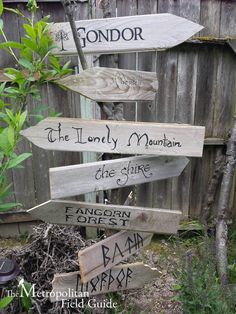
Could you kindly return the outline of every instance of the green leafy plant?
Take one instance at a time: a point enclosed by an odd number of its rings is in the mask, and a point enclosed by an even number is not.
[[[61,58],[51,55],[55,46],[49,34],[50,23],[48,23],[49,17],[45,17],[39,21],[35,21],[35,14],[38,7],[36,0],[29,0],[27,6],[31,14],[30,19],[17,9],[8,8],[3,6],[3,0],[0,0],[0,33],[5,41],[0,43],[0,48],[8,52],[11,56],[15,64],[15,68],[5,68],[4,73],[8,80],[0,85],[0,211],[7,210],[20,204],[14,203],[6,203],[5,199],[11,195],[10,190],[11,186],[8,182],[7,177],[7,170],[14,168],[18,168],[23,161],[32,154],[26,153],[17,155],[15,152],[16,146],[20,139],[20,132],[24,125],[27,121],[29,116],[35,117],[37,121],[43,119],[42,111],[45,110],[45,105],[42,106],[41,102],[40,87],[45,84],[72,72],[69,68],[69,62],[61,66]],[[9,11],[13,14],[15,14],[24,21],[23,26],[25,33],[20,42],[12,41],[8,40],[4,30],[4,23],[1,17],[4,11]],[[46,106],[50,116],[57,116],[61,114]],[[32,110],[29,105],[29,100],[33,100],[37,105],[36,109]]]
[[[5,127],[0,128],[0,211],[4,211],[20,204],[15,203],[4,203],[5,198],[10,196],[11,192],[10,193],[11,184],[8,183],[8,179],[7,172],[10,169],[19,167],[21,163],[31,155],[30,153],[24,153],[17,155],[15,152],[15,148],[20,138],[20,132],[25,121],[26,117],[26,112],[21,113],[20,111],[15,114],[9,109],[5,109],[5,112],[2,112],[0,116],[1,125],[4,125]]]
[[[220,314],[224,313],[231,314],[236,313],[236,306],[235,297],[227,287],[223,287],[218,279],[215,264],[215,257],[211,245],[207,242],[200,255],[196,254],[191,251],[187,252],[182,261],[180,270],[177,276],[177,283],[174,288],[179,294],[174,299],[182,302],[184,313],[189,314]]]

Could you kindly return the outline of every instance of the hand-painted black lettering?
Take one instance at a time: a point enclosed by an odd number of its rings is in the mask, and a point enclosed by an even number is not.
[[[51,143],[55,142],[56,141],[60,142],[63,141],[69,141],[70,139],[69,140],[69,135],[64,135],[63,137],[62,133],[61,124],[60,121],[58,124],[58,128],[56,129],[51,128],[49,127],[50,128],[45,128],[45,130],[49,130],[47,137],[48,141]]]
[[[144,137],[144,142],[143,142],[145,146],[148,146],[148,135],[145,133],[144,133],[141,135],[136,132],[133,132],[130,136],[128,140],[128,142],[127,146],[131,146],[131,140],[133,136],[134,138],[134,143],[136,146],[140,146],[140,143],[143,137]]]
[[[102,272],[101,277],[100,286],[100,290],[101,292],[104,285],[105,283],[106,285],[107,281],[106,279],[108,276],[106,272]]]
[[[103,262],[103,266],[106,267],[110,261],[112,259],[108,256],[107,256],[110,249],[106,246],[105,245],[101,245],[102,250]]]
[[[110,286],[114,281],[115,279],[112,274],[112,269],[109,270],[108,285],[108,292],[110,288]]]
[[[88,42],[93,43],[97,42],[98,40],[98,35],[97,31],[93,30],[89,30],[86,35],[86,38]]]
[[[65,220],[67,223],[70,219],[71,221],[71,218],[75,217],[71,214],[66,214],[65,219]]]
[[[133,246],[132,244],[135,242],[128,236],[125,244],[125,247],[128,246],[129,253],[131,254]]]
[[[103,165],[101,169],[101,167],[96,171],[95,175],[95,179],[98,180],[103,179],[110,178],[114,177],[116,172],[115,171],[114,169],[106,170],[106,165]]]
[[[162,146],[166,148],[178,147],[182,147],[182,144],[178,141],[174,140],[176,139],[174,137],[173,140],[168,139],[166,136],[166,134],[163,134],[163,138],[157,139],[151,139],[148,135],[147,133],[139,134],[137,132],[133,132],[130,136],[127,143],[127,146],[140,146],[141,143],[143,147],[144,146],[146,147],[151,146]]]
[[[83,129],[81,128],[79,128],[71,127],[77,131],[77,141],[74,143],[85,144],[88,142],[83,141],[82,134],[83,136]]]
[[[113,42],[119,41],[121,35],[119,30],[117,29],[111,29],[110,32],[110,41]]]
[[[114,262],[116,257],[117,257],[116,251],[120,252],[119,253],[119,256],[124,257],[124,256],[118,244],[116,242],[115,245],[113,256],[112,259],[112,264]]]
[[[134,40],[138,40],[138,36],[139,38],[139,39],[143,40],[145,39],[141,36],[142,32],[142,28],[140,27],[135,27],[134,30],[135,33]]]
[[[124,219],[120,218],[121,223],[122,221],[122,225],[124,228],[127,224],[125,223],[129,222],[129,219]]]
[[[108,225],[109,224],[111,226],[117,226],[117,219],[115,218],[110,218],[109,221]]]
[[[122,283],[126,276],[125,275],[123,267],[118,274],[116,278],[116,279],[118,283],[117,289],[120,288],[122,288]],[[121,279],[120,277],[121,275]]]
[[[118,138],[116,139],[115,140],[112,136],[111,138],[111,131],[108,125],[106,125],[107,131],[107,142],[110,143],[108,144],[113,143],[113,148],[110,150],[115,150],[117,145]]]
[[[86,41],[84,36],[85,32],[85,28],[83,27],[79,27],[78,29],[77,27],[77,31],[79,34],[80,39],[82,48],[84,48],[86,45]],[[80,31],[81,30],[83,31],[82,35]]]
[[[133,272],[128,266],[126,276],[126,280],[125,287],[127,287],[129,280],[130,279],[132,279],[132,276],[131,276]]]
[[[137,238],[138,248],[143,247],[144,243],[143,245],[143,238],[138,232],[137,234]]]
[[[89,281],[90,284],[92,289],[91,288],[91,293],[94,292],[98,291],[97,290],[97,285],[100,280],[99,276],[98,276],[94,278]],[[94,282],[95,278],[97,280],[98,281]]]

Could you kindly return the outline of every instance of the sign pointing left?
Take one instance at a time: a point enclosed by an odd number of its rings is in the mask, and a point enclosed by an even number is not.
[[[29,210],[28,211],[32,217],[36,218],[49,223],[90,227],[106,228],[118,230],[123,230],[144,231],[162,234],[172,234],[177,232],[181,215],[181,211],[162,209],[127,206],[86,203],[66,200],[51,200],[35,207]]]
[[[45,149],[53,150],[72,151],[88,151],[129,154],[145,154],[154,155],[152,154],[171,156],[202,156],[205,128],[200,126],[183,125],[179,124],[133,122],[123,121],[91,120],[85,120],[69,118],[46,118],[35,126],[29,128],[20,132],[24,136],[34,144]]]
[[[65,299],[72,299],[84,296],[83,293],[87,293],[91,296],[96,295],[117,291],[140,288],[144,286],[144,284],[149,282],[157,277],[158,277],[162,274],[155,268],[152,268],[145,264],[138,262],[140,263],[118,265],[107,271],[103,272],[85,284],[81,283],[80,274],[78,271],[74,272],[59,274],[55,274],[52,284],[53,289],[50,294],[50,298],[51,302],[62,301],[64,305]]]
[[[121,69],[103,68],[96,67],[94,68],[88,69],[82,72],[78,75],[71,75],[56,81],[56,83],[65,88],[76,92],[96,101],[105,102],[124,102],[140,100],[153,100],[157,91],[158,84],[156,76],[156,73],[152,72],[137,71],[125,70]]]

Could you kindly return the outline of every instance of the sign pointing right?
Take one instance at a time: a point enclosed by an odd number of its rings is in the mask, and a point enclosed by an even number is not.
[[[140,156],[136,157],[122,158],[117,159],[67,166],[52,168],[50,168],[50,181],[51,197],[54,199],[78,195],[103,190],[118,188],[138,184],[156,181],[179,176],[186,166],[189,161],[186,157],[175,156],[177,157]]]
[[[142,15],[100,19],[83,20],[75,22],[77,30],[80,36],[82,48],[84,53],[93,53],[97,54],[126,52],[152,50],[161,50],[173,47],[185,41],[201,30],[203,26],[181,17],[167,13],[162,14],[158,14]],[[72,55],[77,53],[70,26],[68,22],[66,23],[54,23],[50,29],[51,35],[55,44],[61,47],[54,51],[57,54],[65,54]]]

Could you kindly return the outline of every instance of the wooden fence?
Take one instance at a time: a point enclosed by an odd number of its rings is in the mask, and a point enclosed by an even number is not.
[[[202,25],[206,28],[196,35],[198,39],[189,41],[175,48],[166,51],[123,54],[116,55],[112,62],[120,68],[150,71],[156,71],[159,83],[159,91],[154,101],[149,101],[124,104],[124,119],[132,121],[150,121],[187,123],[206,126],[206,137],[203,158],[193,158],[183,173],[177,178],[139,185],[135,189],[136,205],[181,210],[184,217],[199,217],[201,210],[202,204],[213,169],[213,163],[218,153],[225,147],[224,142],[227,138],[232,122],[232,118],[236,108],[236,54],[226,41],[231,38],[236,38],[235,22],[236,18],[236,1],[215,0],[111,0],[109,9],[111,16],[121,16],[169,12],[186,18]],[[33,156],[24,163],[25,168],[12,171],[9,176],[13,183],[14,195],[14,200],[23,204],[23,208],[27,209],[50,199],[48,171],[49,167],[76,164],[84,159],[89,160],[86,156],[79,153],[49,152],[32,145],[24,139],[18,147],[18,151],[28,152],[32,150]],[[82,101],[78,94],[67,92],[49,84],[42,89],[42,102],[66,117],[99,117],[98,110],[94,103]],[[60,1],[47,1],[38,1],[40,8],[37,14],[38,18],[50,14],[52,22],[61,22],[66,20]],[[95,4],[100,1],[92,0],[80,0],[75,15],[75,19],[86,19],[102,17],[103,11]],[[3,17],[7,36],[11,40],[19,40],[23,31],[21,19],[14,17],[9,13],[4,13]],[[13,61],[6,53],[0,51],[0,69],[9,66],[14,66]],[[8,5],[26,12],[25,1],[7,1]],[[110,65],[110,56],[94,56],[92,61],[99,60],[101,66]],[[231,206],[235,217],[236,213],[236,193],[233,194]],[[73,67],[78,64],[78,58],[71,58]],[[37,103],[30,103],[31,108],[37,107]]]

